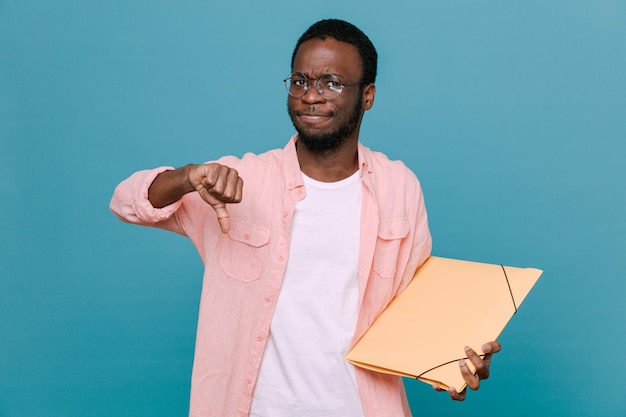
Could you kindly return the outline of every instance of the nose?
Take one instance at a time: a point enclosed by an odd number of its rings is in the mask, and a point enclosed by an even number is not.
[[[309,88],[306,92],[301,98],[304,102],[309,103],[316,103],[325,101],[326,99],[321,96],[320,92],[321,88],[317,82],[311,84]]]

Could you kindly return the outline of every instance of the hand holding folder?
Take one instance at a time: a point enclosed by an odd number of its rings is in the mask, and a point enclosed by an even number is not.
[[[443,258],[431,256],[418,270],[406,289],[396,297],[346,356],[347,360],[355,365],[375,371],[415,378],[443,388],[455,387],[460,393],[466,385],[457,362],[466,358],[463,347],[468,346],[480,354],[482,344],[497,338],[543,271],[532,268],[520,268]],[[472,371],[471,361],[465,360]]]

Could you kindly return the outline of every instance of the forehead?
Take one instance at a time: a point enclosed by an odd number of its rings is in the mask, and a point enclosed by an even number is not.
[[[300,72],[310,77],[315,78],[325,74],[336,74],[354,81],[362,77],[362,64],[360,56],[357,49],[354,45],[328,37],[324,40],[318,39],[307,40],[300,45],[294,59],[293,72]]]

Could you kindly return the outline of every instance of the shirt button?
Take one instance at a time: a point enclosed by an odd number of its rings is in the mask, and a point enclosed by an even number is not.
[[[246,384],[250,385],[251,384],[251,380],[249,379],[247,379],[246,382]]]
[[[279,258],[280,261],[283,261],[284,260],[284,256],[282,255],[280,255]]]
[[[264,339],[260,336],[258,336],[257,338],[257,342],[258,340],[259,342],[263,340]]]
[[[266,303],[269,303],[271,301],[269,297],[266,297],[265,300]]]
[[[296,192],[299,194],[303,194],[301,193],[303,192],[301,188],[298,188]]]
[[[245,233],[244,235],[244,239],[247,240],[249,240],[250,236],[250,235],[249,233]]]
[[[393,230],[389,230],[389,235],[391,236],[395,235],[394,234]]]
[[[288,212],[286,211],[283,212],[283,217],[288,217]]]

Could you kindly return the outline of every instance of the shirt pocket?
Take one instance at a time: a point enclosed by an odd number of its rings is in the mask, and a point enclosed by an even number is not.
[[[398,218],[383,220],[379,224],[379,226],[373,262],[373,270],[379,277],[387,279],[395,277],[400,247],[402,240],[407,237],[409,230],[409,224],[408,219],[404,218]]]
[[[260,279],[267,253],[270,236],[270,231],[259,226],[236,220],[230,218],[230,229],[228,234],[222,237],[218,252],[218,258],[220,265],[226,276],[239,281],[247,283]]]

